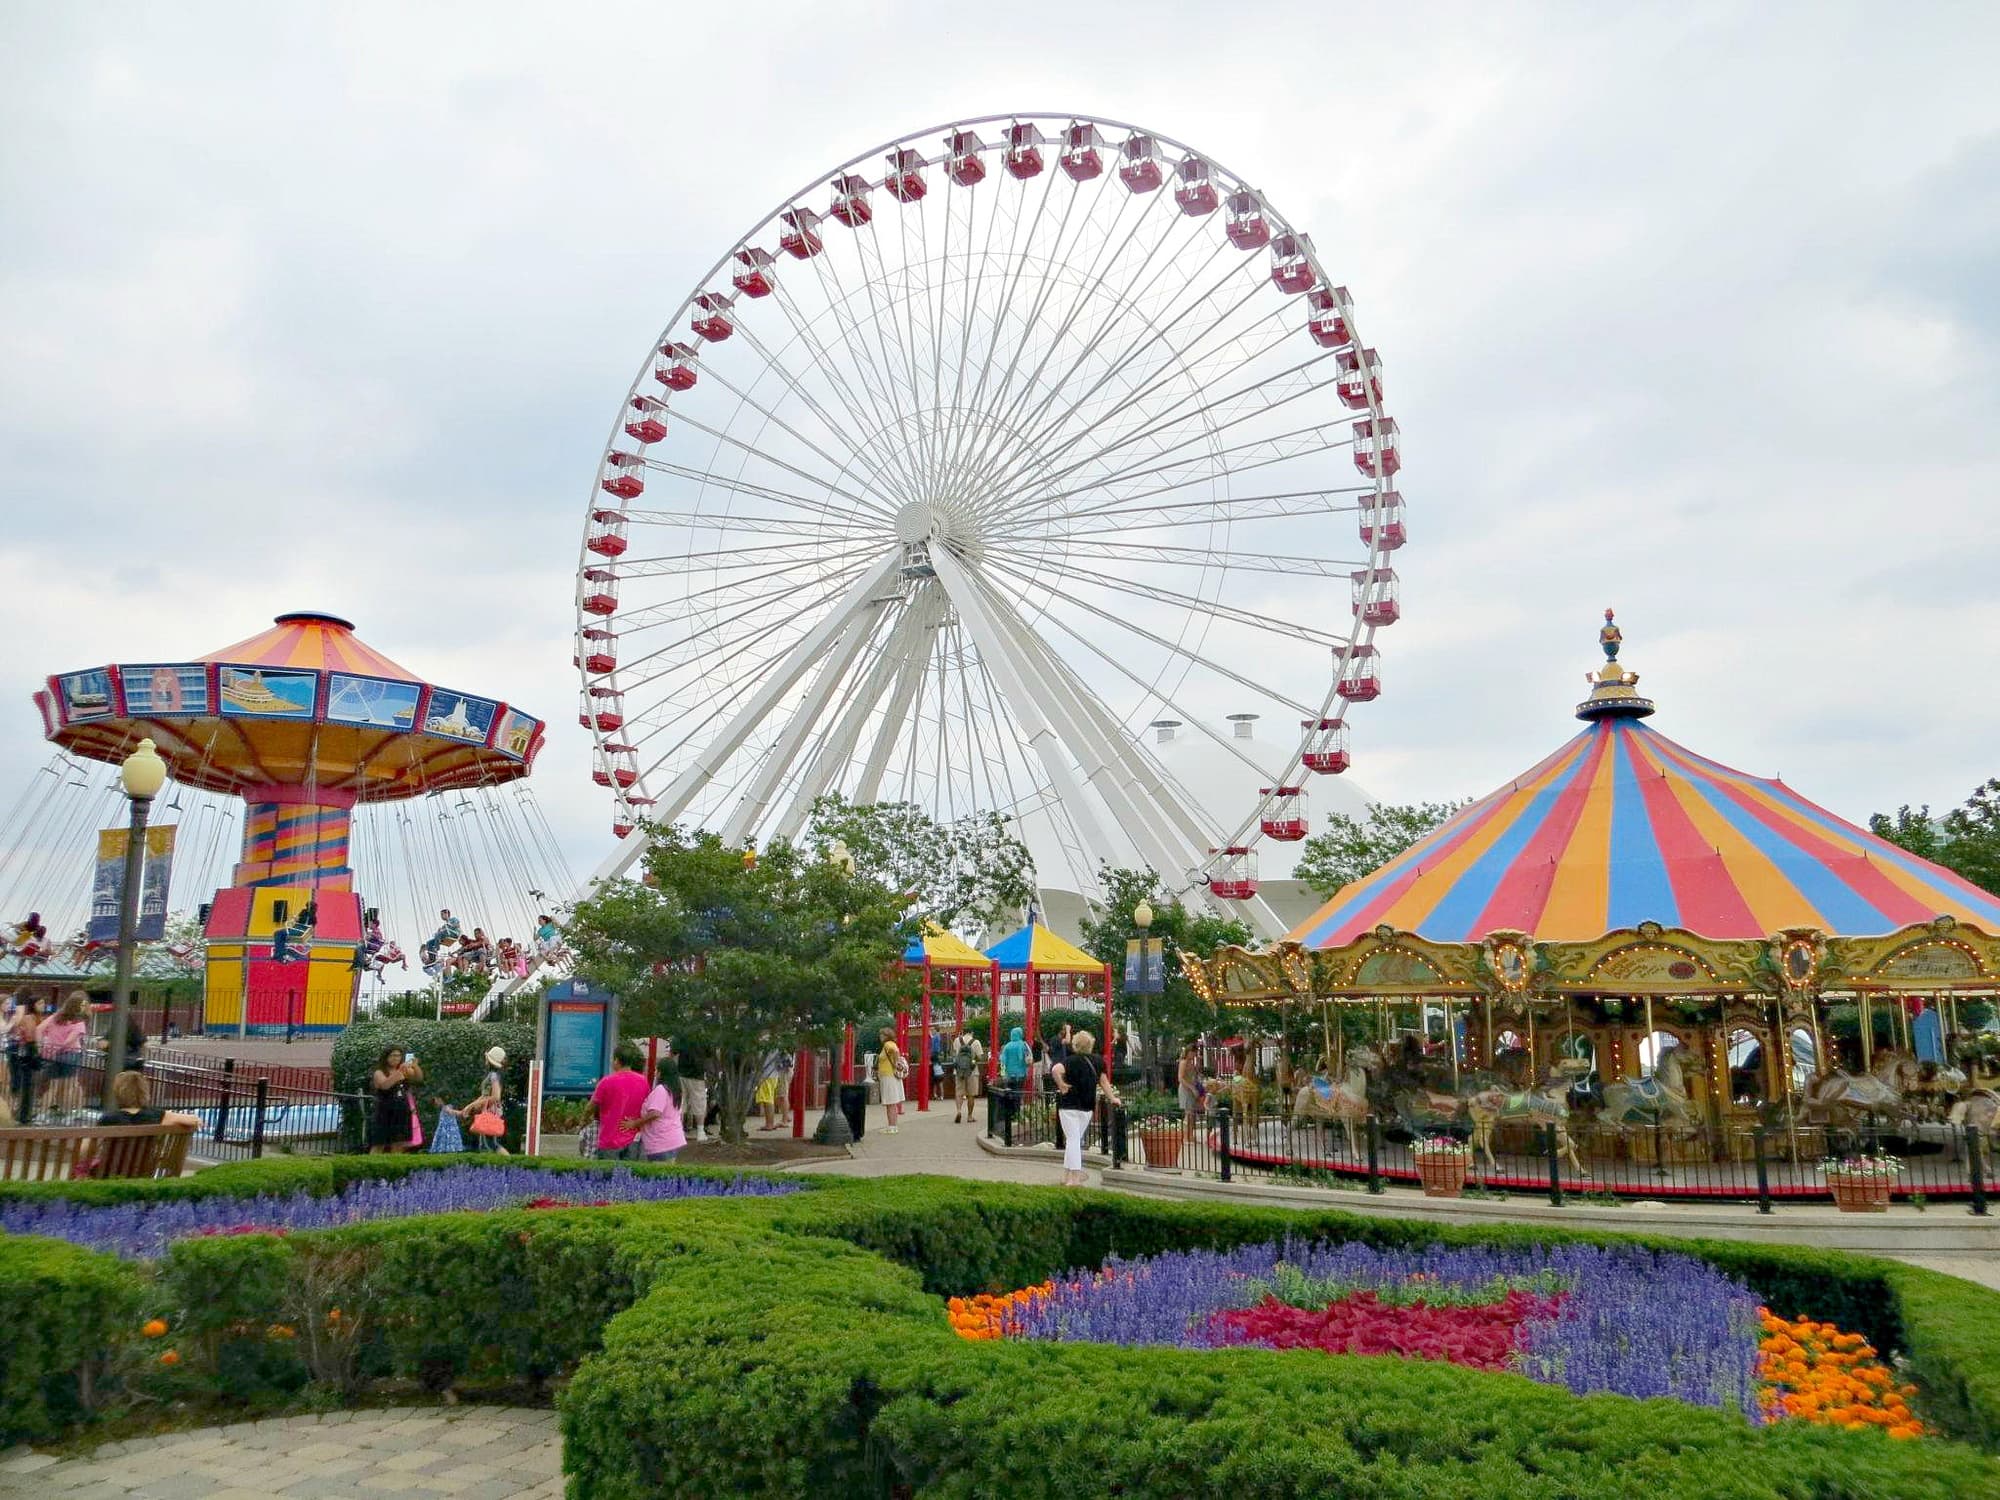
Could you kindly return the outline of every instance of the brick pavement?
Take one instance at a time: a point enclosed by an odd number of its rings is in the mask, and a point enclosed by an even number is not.
[[[553,1410],[469,1406],[452,1409],[377,1409],[279,1418],[101,1445],[86,1456],[67,1457],[20,1448],[0,1455],[0,1496],[33,1496],[56,1500],[364,1500],[392,1496],[477,1496],[481,1500],[560,1500],[564,1493],[560,1439]]]

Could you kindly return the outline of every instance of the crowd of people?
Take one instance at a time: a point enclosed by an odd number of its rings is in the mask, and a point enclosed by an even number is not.
[[[0,997],[0,1039],[7,1060],[6,1087],[0,1103],[10,1119],[25,1120],[32,1114],[38,1123],[75,1123],[87,1116],[82,1073],[86,1059],[102,1041],[90,1036],[90,996],[76,989],[59,1001],[12,995]],[[135,1015],[128,1020],[126,1035],[127,1066],[135,1070],[141,1068],[146,1038]]]

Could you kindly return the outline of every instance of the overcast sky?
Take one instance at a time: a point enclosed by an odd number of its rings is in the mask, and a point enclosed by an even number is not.
[[[789,190],[880,140],[957,117],[1012,110],[1079,111],[1154,125],[1255,179],[1352,290],[1404,435],[1413,542],[1399,557],[1406,619],[1383,634],[1387,691],[1357,723],[1356,777],[1391,800],[1482,794],[1567,736],[1602,608],[1614,604],[1664,733],[1855,817],[1903,802],[1954,803],[2000,767],[1993,655],[2000,644],[2000,390],[2000,10],[1990,5],[1321,6],[1166,3],[1040,9],[841,4],[730,6],[5,4],[0,12],[0,801],[10,802],[44,753],[28,696],[45,673],[109,660],[189,657],[250,634],[283,609],[330,608],[419,674],[535,708],[553,725],[536,781],[580,871],[603,852],[608,811],[574,713],[572,568],[599,446],[635,365],[696,278]]]

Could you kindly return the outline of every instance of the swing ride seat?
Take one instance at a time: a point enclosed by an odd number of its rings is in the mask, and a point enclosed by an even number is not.
[[[140,1179],[182,1176],[195,1125],[162,1123],[124,1126],[20,1126],[0,1128],[0,1181],[66,1181],[74,1177]]]

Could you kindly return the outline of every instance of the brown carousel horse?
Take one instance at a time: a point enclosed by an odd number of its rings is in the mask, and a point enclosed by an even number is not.
[[[1356,1151],[1355,1132],[1357,1124],[1366,1119],[1371,1111],[1368,1086],[1369,1076],[1381,1067],[1380,1055],[1372,1048],[1358,1045],[1347,1050],[1345,1075],[1337,1081],[1331,1077],[1331,1067],[1326,1059],[1322,1059],[1320,1068],[1299,1088],[1294,1098],[1293,1117],[1298,1122],[1338,1122],[1344,1127],[1350,1154]]]
[[[1900,1085],[1905,1067],[1914,1069],[1917,1064],[1893,1051],[1886,1050],[1877,1056],[1873,1071],[1864,1074],[1836,1071],[1821,1073],[1807,1084],[1804,1097],[1807,1118],[1816,1123],[1853,1123],[1864,1115],[1879,1114],[1901,1119],[1914,1119],[1915,1109],[1905,1097]]]

